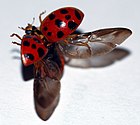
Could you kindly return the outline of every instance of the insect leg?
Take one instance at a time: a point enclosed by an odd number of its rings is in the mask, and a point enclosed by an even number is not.
[[[21,46],[21,44],[17,42],[11,42],[14,44]]]
[[[42,15],[46,13],[46,11],[42,11],[44,12],[40,13],[39,18],[40,23],[42,23]]]
[[[64,40],[65,43],[77,46],[83,46],[87,47],[90,54],[91,56],[92,54],[92,50],[88,43],[88,41],[83,43],[84,42],[80,42],[80,41],[76,43],[68,41],[69,40]]]
[[[22,40],[22,39],[18,34],[14,33],[9,36],[11,37],[15,36],[19,39]]]

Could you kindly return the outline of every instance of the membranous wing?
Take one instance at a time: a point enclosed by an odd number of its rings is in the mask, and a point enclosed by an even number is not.
[[[64,55],[70,58],[86,58],[94,56],[101,55],[105,54],[113,50],[116,46],[120,44],[131,35],[132,32],[128,29],[124,28],[111,28],[107,29],[103,29],[87,33],[79,34],[75,34],[71,35],[63,41],[59,42],[59,46]]]
[[[63,72],[63,65],[64,67],[63,61],[64,61],[60,53],[56,50],[59,49],[55,46],[51,46],[48,53],[46,57],[40,61],[37,62],[33,65],[35,65],[34,80],[34,96],[35,108],[38,115],[42,120],[47,120],[51,115],[55,109],[59,101],[60,93],[60,80],[62,76]]]
[[[93,56],[89,58],[83,58],[85,59],[81,58],[79,59],[66,57],[65,55],[65,58],[67,63],[65,63],[69,66],[79,68],[77,67],[82,68],[89,68],[93,67],[91,68],[95,67],[93,68],[101,67],[105,67],[115,63],[116,62],[120,61],[129,55],[130,53],[127,49],[121,48],[115,48],[114,50],[109,53],[103,55],[97,56]]]

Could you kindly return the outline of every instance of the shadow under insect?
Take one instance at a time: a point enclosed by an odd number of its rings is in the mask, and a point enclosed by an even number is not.
[[[107,54],[101,56],[97,56],[85,59],[71,59],[65,58],[66,64],[67,65],[71,67],[80,68],[100,68],[109,66],[113,64],[118,61],[120,61],[124,59],[128,56],[129,56],[131,52],[127,49],[123,48],[117,48],[115,49],[111,52]],[[21,66],[21,71],[22,77],[24,81],[27,81],[33,78],[34,78],[34,65],[26,66],[25,67],[22,63]]]

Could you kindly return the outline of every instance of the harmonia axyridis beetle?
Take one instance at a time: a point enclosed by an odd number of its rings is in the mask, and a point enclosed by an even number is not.
[[[21,44],[17,43],[18,42],[13,42],[14,44],[21,45],[21,53],[23,64],[26,66],[32,64],[34,64],[35,69],[34,74],[34,92],[35,108],[38,115],[42,120],[47,120],[51,115],[55,109],[58,103],[60,96],[60,80],[62,76],[65,62],[66,62],[65,58],[69,60],[80,58],[81,59],[89,58],[94,56],[101,55],[105,54],[113,50],[116,46],[120,44],[132,34],[131,30],[124,28],[113,28],[103,29],[87,33],[79,34],[72,34],[76,29],[81,22],[83,18],[84,14],[78,9],[71,7],[67,7],[65,8],[61,8],[55,11],[50,14],[42,21],[41,17],[44,12],[40,14],[39,18],[41,24],[39,28],[35,27],[30,24],[25,28],[20,28],[24,30],[26,34],[21,38],[18,34],[13,34],[10,36],[17,36],[21,40]],[[81,66],[85,64],[81,64]]]

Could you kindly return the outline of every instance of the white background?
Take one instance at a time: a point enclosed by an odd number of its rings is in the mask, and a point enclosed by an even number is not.
[[[82,0],[81,1],[75,0],[49,0],[51,1],[43,0],[3,0],[0,4],[0,30],[1,28],[0,37],[0,125],[72,125],[140,125],[140,13],[140,2],[137,0]],[[129,28],[133,31],[133,35],[125,42],[120,46],[122,47],[130,52],[128,56],[112,64],[105,67],[84,69],[76,68],[65,66],[65,71],[61,83],[61,97],[60,102],[51,118],[47,121],[42,121],[35,113],[33,101],[33,79],[29,80],[24,80],[22,74],[20,57],[19,47],[10,43],[17,40],[9,37],[11,33],[16,32],[22,36],[25,33],[16,27],[21,26],[25,27],[27,24],[32,22],[32,18],[35,17],[35,25],[39,26],[38,16],[42,11],[46,10],[46,15],[52,11],[61,7],[67,6],[73,6],[82,10],[86,14],[80,28],[84,32],[107,27],[116,27],[120,26]]]

